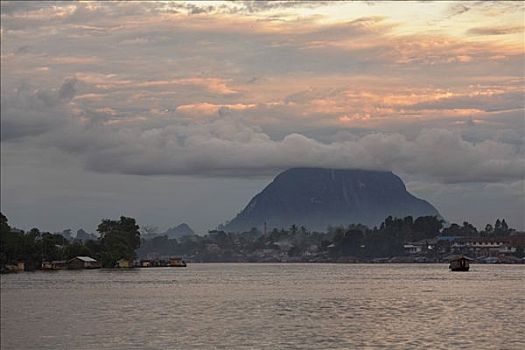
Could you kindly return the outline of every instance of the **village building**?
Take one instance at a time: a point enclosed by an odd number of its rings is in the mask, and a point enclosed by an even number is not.
[[[101,268],[101,264],[96,260],[90,257],[86,256],[77,256],[67,261],[67,268],[70,269],[92,269]]]
[[[65,269],[69,266],[67,266],[67,261],[65,260],[56,260],[52,261],[43,261],[41,267],[42,270],[60,270]]]
[[[144,259],[140,261],[140,267],[151,267],[153,266],[153,262],[151,260],[147,259]]]
[[[422,247],[418,245],[412,244],[405,244],[404,247],[405,252],[408,254],[417,254],[422,252]]]
[[[465,237],[455,241],[452,245],[452,250],[467,253],[475,257],[493,257],[498,255],[501,248],[509,243],[508,239],[504,238],[492,237]]]
[[[17,264],[6,264],[5,267],[6,271],[9,272],[21,272],[25,271],[25,263],[22,261],[18,261]]]
[[[60,270],[67,269],[67,261],[65,260],[55,260],[51,262],[51,268],[54,270]]]
[[[119,259],[116,264],[116,267],[121,268],[133,268],[134,266],[133,260],[124,258],[120,259]]]
[[[435,239],[427,239],[414,242],[410,242],[404,245],[404,249],[407,254],[414,255],[422,253],[426,253],[427,251],[432,250],[436,247],[438,241],[435,237]]]
[[[52,268],[52,262],[48,261],[43,261],[41,265],[41,269],[44,270],[51,270]]]

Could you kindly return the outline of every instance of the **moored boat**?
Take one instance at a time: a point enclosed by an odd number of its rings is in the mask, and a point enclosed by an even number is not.
[[[469,261],[474,261],[471,258],[461,255],[450,258],[450,262],[449,269],[452,271],[469,271]]]
[[[187,266],[186,262],[181,258],[183,257],[171,257],[169,260],[169,266],[172,267],[185,267]]]

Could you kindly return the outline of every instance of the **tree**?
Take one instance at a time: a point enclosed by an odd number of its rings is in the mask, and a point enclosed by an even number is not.
[[[356,256],[360,254],[360,248],[362,244],[364,236],[362,231],[353,229],[347,231],[339,242],[339,243],[336,247],[337,251],[344,256]]]
[[[91,250],[86,246],[79,242],[75,242],[75,243],[68,245],[64,247],[64,252],[63,252],[66,259],[68,259],[68,260],[77,256],[91,256],[92,254]]]
[[[412,239],[417,240],[434,237],[439,234],[440,231],[443,227],[443,220],[435,216],[423,216],[416,219],[413,224],[413,229],[414,233]]]
[[[62,235],[58,234],[52,234],[47,232],[41,234],[42,244],[42,257],[44,261],[61,260],[65,258],[63,252],[63,246],[68,242]]]
[[[3,234],[11,232],[11,229],[9,225],[8,224],[8,220],[6,216],[2,213],[0,211],[0,234]]]
[[[511,231],[513,230],[509,229],[508,225],[504,219],[500,220],[499,217],[496,221],[494,229],[494,234],[499,235],[503,235],[507,234]]]
[[[478,232],[476,228],[471,224],[464,220],[462,228],[463,234],[463,235],[468,236],[472,235],[476,235]]]
[[[457,224],[453,223],[447,228],[443,229],[443,233],[444,235],[455,236],[468,236],[477,235],[478,233],[477,229],[471,224],[465,221],[461,227]]]
[[[501,222],[499,218],[498,218],[495,223],[494,227],[494,231],[495,233],[499,233],[501,230]]]
[[[502,233],[507,233],[509,228],[504,218],[501,223],[501,227]]]
[[[402,255],[404,251],[403,249],[403,245],[400,241],[383,230],[381,230],[368,232],[363,241],[365,247],[364,252],[366,256],[371,257],[387,257],[391,256]]]
[[[19,252],[17,259],[20,259],[24,261],[26,270],[32,270],[40,268],[42,260],[42,242],[41,235],[38,229],[33,229],[26,234],[20,234],[21,240],[21,247],[20,245],[21,252]]]
[[[135,250],[140,247],[140,236],[139,227],[136,223],[135,219],[127,217],[121,216],[119,221],[104,219],[99,225],[97,230],[100,234],[101,246],[102,250],[100,254],[100,258],[104,267],[112,267],[115,265],[116,261],[122,258],[131,259],[135,259]]]
[[[2,213],[0,213],[0,268],[2,268],[13,259],[13,257],[16,253],[17,240],[15,236],[11,232],[11,228],[8,224],[8,220],[6,216]]]

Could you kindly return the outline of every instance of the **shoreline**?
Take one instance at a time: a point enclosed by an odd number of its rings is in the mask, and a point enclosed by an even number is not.
[[[188,263],[188,267],[192,264],[262,264],[260,265],[269,264],[334,264],[341,265],[345,264],[350,265],[409,265],[415,264],[426,265],[447,265],[449,261],[415,262],[402,262],[380,261],[354,261],[350,262],[342,261],[194,261]],[[60,271],[76,271],[76,272],[88,270],[119,271],[123,271],[148,269],[171,268],[179,268],[177,267],[162,266],[146,267],[138,267],[120,268],[107,268],[85,269],[58,269],[54,270],[48,269],[39,269],[22,271],[4,272],[0,272],[0,275],[8,275],[28,272],[32,273],[37,272],[52,273]],[[524,265],[525,262],[508,262],[488,263],[472,261],[471,265]]]

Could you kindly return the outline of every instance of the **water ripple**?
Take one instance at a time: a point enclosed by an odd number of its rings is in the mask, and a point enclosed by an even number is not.
[[[445,265],[429,265],[281,264],[192,264],[186,269],[155,268],[124,271],[106,270],[47,273],[36,272],[1,276],[1,349],[325,349],[524,349],[524,266],[475,265],[470,273],[450,273]]]

